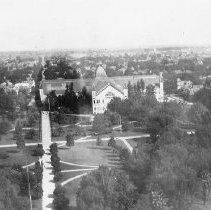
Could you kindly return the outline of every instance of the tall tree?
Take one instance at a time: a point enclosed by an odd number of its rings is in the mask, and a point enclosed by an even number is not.
[[[22,150],[25,148],[25,143],[22,132],[22,125],[20,120],[17,120],[14,133],[14,138],[16,139],[17,149]]]
[[[93,172],[87,176],[83,177],[81,182],[77,194],[77,207],[82,210],[89,209],[130,209],[133,205],[136,199],[135,193],[135,189],[132,183],[129,181],[129,177],[123,172],[117,171],[113,169],[110,170],[108,167],[100,166],[99,169]]]

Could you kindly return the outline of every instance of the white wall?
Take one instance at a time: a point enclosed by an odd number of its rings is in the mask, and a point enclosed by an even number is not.
[[[115,97],[119,97],[122,100],[127,98],[127,94],[125,94],[125,95],[116,89],[109,85],[101,92],[95,96],[95,91],[92,92],[93,108],[93,113],[95,114],[100,113],[104,113],[104,112],[107,108],[108,103]],[[109,95],[110,92],[111,94],[111,96],[107,96]]]

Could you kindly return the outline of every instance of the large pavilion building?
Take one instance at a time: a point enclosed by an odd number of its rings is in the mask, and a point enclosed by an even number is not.
[[[155,95],[158,101],[162,102],[164,97],[163,82],[163,77],[161,72],[160,75],[143,75],[125,76],[111,77],[107,77],[105,70],[100,65],[96,71],[96,75],[94,79],[73,79],[67,80],[63,79],[51,80],[47,80],[43,79],[41,85],[40,92],[41,100],[44,100],[49,92],[55,90],[57,95],[62,95],[65,91],[67,85],[73,83],[73,88],[75,92],[81,91],[83,87],[86,87],[88,92],[92,93],[92,104],[93,114],[102,113],[107,109],[107,105],[114,97],[118,97],[122,99],[128,99],[128,83],[130,82],[131,85],[137,84],[138,81],[143,80],[146,88],[150,84],[155,87]]]

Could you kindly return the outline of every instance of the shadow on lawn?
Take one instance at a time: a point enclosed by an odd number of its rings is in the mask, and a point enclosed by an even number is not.
[[[16,149],[12,150],[8,150],[5,152],[10,153],[18,153],[20,151],[18,150],[14,150]]]
[[[106,147],[94,146],[96,147],[92,146],[94,147],[88,147],[88,149],[95,149],[99,150],[110,151],[111,149]]]

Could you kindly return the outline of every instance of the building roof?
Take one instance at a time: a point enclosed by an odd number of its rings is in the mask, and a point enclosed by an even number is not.
[[[131,85],[135,84],[142,79],[145,83],[145,86],[148,86],[150,84],[154,84],[159,83],[159,76],[157,75],[136,75],[134,76],[125,76],[97,78],[93,79],[72,79],[64,80],[66,79],[48,80],[43,80],[41,84],[41,88],[43,88],[43,92],[45,95],[50,91],[48,90],[47,89],[47,84],[51,84],[52,89],[55,88],[57,94],[61,94],[65,92],[61,88],[63,83],[68,84],[74,83],[73,84],[73,88],[75,92],[77,92],[81,91],[83,87],[86,87],[88,92],[90,92],[93,90],[93,86],[99,82],[103,83],[101,84],[109,83],[113,84],[118,87],[127,87],[127,86],[130,81]]]
[[[105,89],[106,87],[111,86],[123,94],[123,88],[121,86],[113,84],[113,83],[105,81],[102,82],[98,81],[97,83],[93,85],[93,90],[95,90],[97,95]]]

